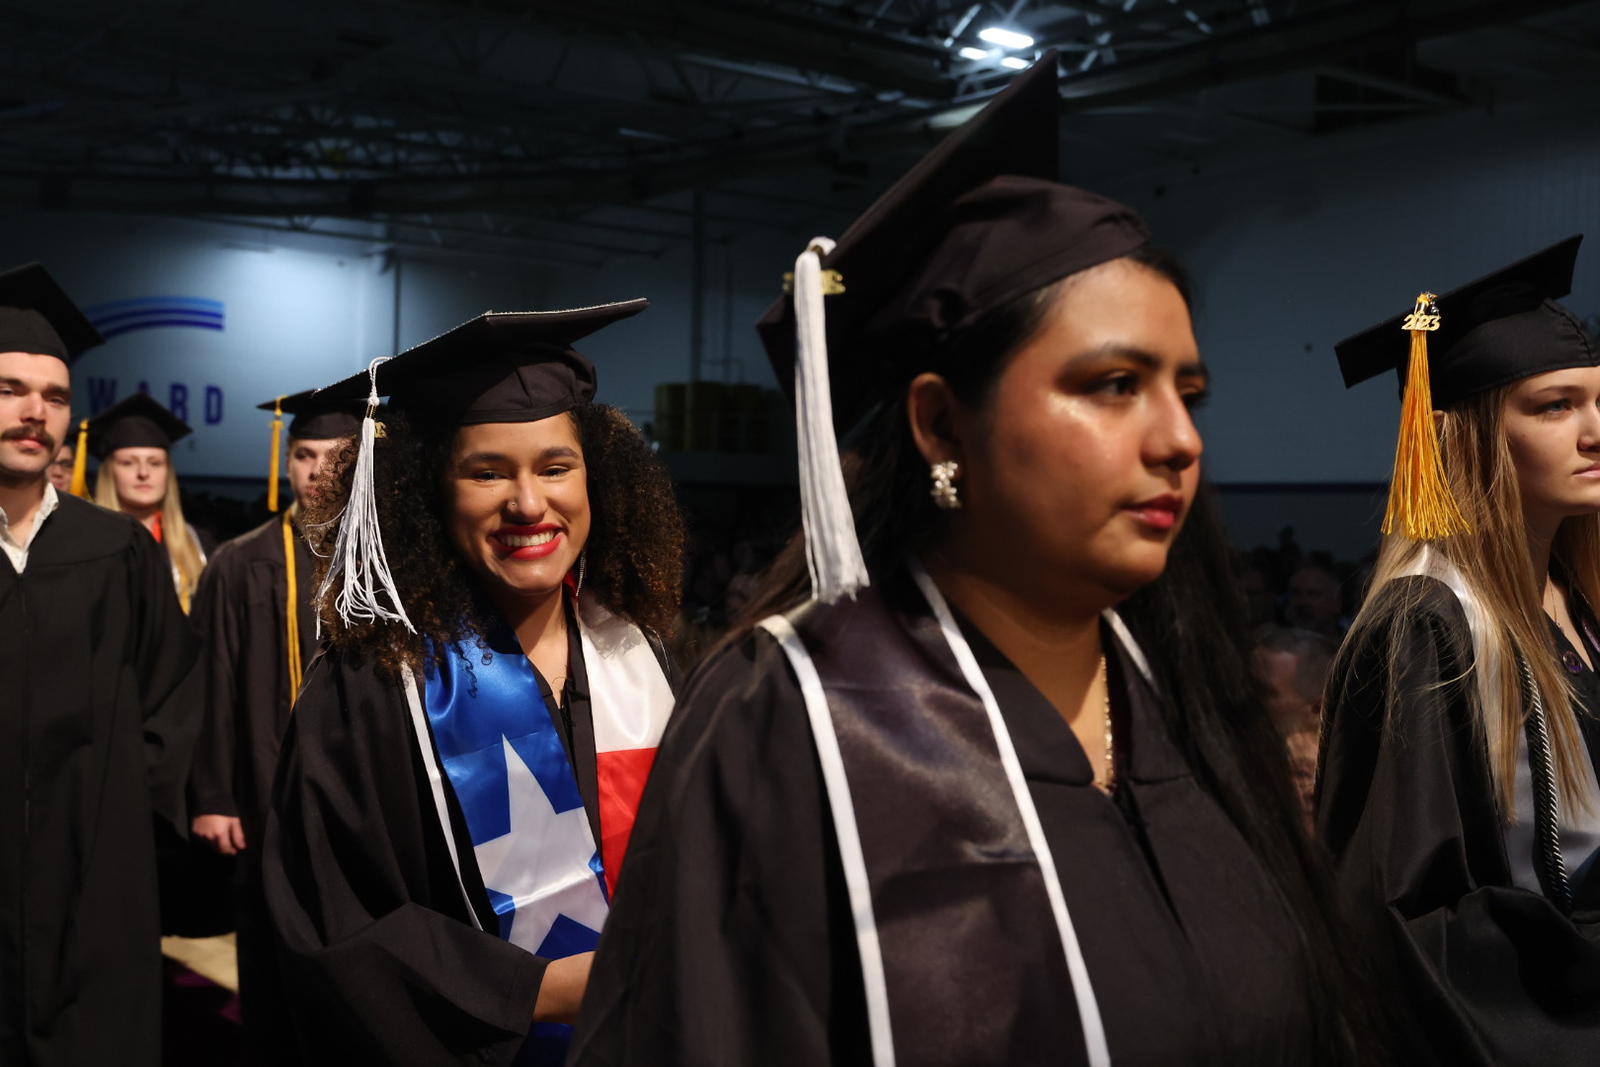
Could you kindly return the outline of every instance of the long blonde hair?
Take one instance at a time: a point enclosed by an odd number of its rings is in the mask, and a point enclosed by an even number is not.
[[[166,469],[166,489],[160,511],[163,544],[175,568],[177,576],[176,587],[180,602],[186,613],[204,565],[203,553],[183,514],[175,470],[169,460]],[[121,511],[109,458],[98,469],[94,494],[94,503],[111,510]]]
[[[1566,674],[1558,668],[1557,650],[1543,607],[1544,578],[1531,568],[1518,477],[1504,428],[1504,406],[1514,383],[1468,398],[1444,412],[1440,427],[1440,449],[1449,484],[1471,531],[1427,543],[1410,540],[1397,533],[1388,535],[1381,546],[1370,593],[1351,630],[1358,630],[1375,614],[1376,592],[1391,579],[1416,572],[1425,550],[1435,552],[1453,565],[1481,607],[1483,648],[1477,656],[1477,721],[1485,740],[1499,808],[1508,820],[1513,817],[1519,743],[1527,715],[1515,656],[1527,662],[1545,706],[1556,785],[1564,811],[1587,811],[1591,806],[1587,784],[1588,757],[1577,719],[1580,709]],[[1569,517],[1560,524],[1551,557],[1565,567],[1590,605],[1600,605],[1600,514]]]

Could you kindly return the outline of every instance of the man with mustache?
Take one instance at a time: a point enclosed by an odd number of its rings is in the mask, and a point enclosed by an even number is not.
[[[288,1030],[261,879],[261,845],[279,747],[304,670],[318,648],[312,603],[316,562],[302,526],[301,509],[315,496],[317,479],[329,456],[360,429],[363,408],[320,401],[309,391],[259,405],[274,414],[274,471],[268,505],[277,510],[278,431],[284,414],[291,415],[286,448],[291,504],[260,527],[224,544],[214,553],[197,588],[191,618],[205,637],[206,717],[189,785],[192,834],[224,856],[236,856],[234,894],[242,1013],[248,1054],[270,1063],[292,1062],[295,1057],[293,1032]]]
[[[199,722],[197,645],[177,602],[163,550],[135,520],[57,491],[45,474],[71,427],[70,360],[103,339],[42,267],[32,264],[0,273],[0,585],[0,925],[0,1063],[60,1067],[110,1063],[153,1067],[160,1059],[161,1002],[160,919],[156,872],[156,836],[162,820],[179,832],[186,828],[183,787]]]

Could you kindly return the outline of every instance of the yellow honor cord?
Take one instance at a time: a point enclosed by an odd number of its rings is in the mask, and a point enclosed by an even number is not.
[[[1411,540],[1432,541],[1470,530],[1451,492],[1441,457],[1437,428],[1434,421],[1427,349],[1427,333],[1439,329],[1439,318],[1432,293],[1422,293],[1403,327],[1411,334],[1411,345],[1393,476],[1382,531],[1385,535],[1398,531]]]
[[[84,418],[80,423],[74,457],[70,491],[72,495],[87,499],[89,495],[87,485],[86,469],[88,430],[89,418]]]
[[[302,657],[298,627],[298,595],[294,535],[290,509],[283,512],[282,525],[287,580],[286,621],[287,674],[290,685],[290,699],[291,709],[297,698],[303,675]]]
[[[282,424],[281,400],[285,398],[281,396],[274,401],[274,416],[272,424],[271,447],[271,462],[268,487],[268,507],[270,512],[276,513],[279,508],[280,474],[281,468],[280,451]]]

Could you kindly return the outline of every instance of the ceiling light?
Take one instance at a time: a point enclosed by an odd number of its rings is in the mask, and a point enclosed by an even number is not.
[[[958,54],[961,58],[973,61],[977,61],[987,59],[991,53],[988,50],[967,46],[959,49]]]
[[[1030,65],[1027,61],[1017,57],[1010,57],[1009,56],[1000,60],[1000,65],[1008,69],[1015,70],[1021,70],[1025,69]]]
[[[1015,50],[1025,49],[1033,46],[1034,38],[1021,33],[996,27],[989,27],[980,31],[978,35],[980,39],[988,43],[1008,49]]]

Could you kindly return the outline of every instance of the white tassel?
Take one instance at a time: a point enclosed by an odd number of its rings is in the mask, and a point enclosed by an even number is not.
[[[342,575],[343,581],[335,605],[338,615],[347,626],[357,621],[383,620],[402,623],[412,634],[416,632],[404,610],[386,560],[375,502],[373,456],[376,429],[374,415],[379,403],[376,381],[376,368],[391,356],[372,360],[368,369],[371,386],[366,414],[362,423],[358,456],[348,501],[344,507],[329,569],[316,597],[321,601]],[[386,594],[394,609],[385,608],[379,594]]]
[[[834,240],[818,236],[796,260],[793,284],[797,342],[796,397],[802,515],[813,598],[831,604],[844,595],[853,598],[858,590],[870,584],[844,482],[833,421],[827,347],[821,256],[833,251]]]

